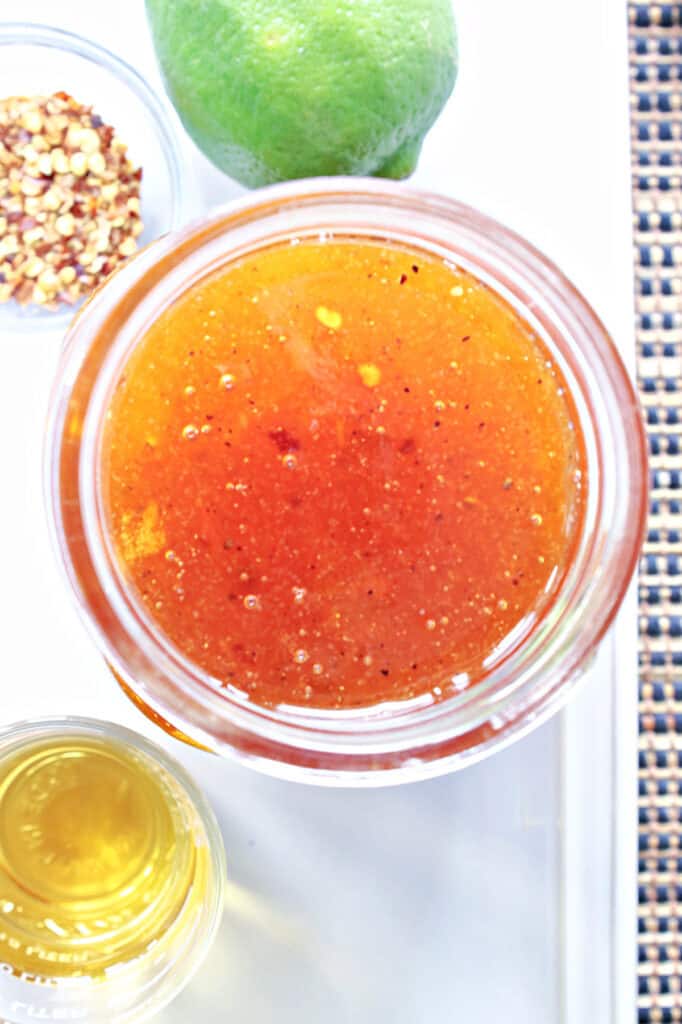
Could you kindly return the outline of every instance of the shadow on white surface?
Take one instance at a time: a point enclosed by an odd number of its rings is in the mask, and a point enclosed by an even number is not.
[[[294,1022],[419,1024],[453,1012],[464,1020],[480,1019],[480,1012],[519,1021],[556,1020],[558,998],[555,965],[559,926],[556,895],[559,867],[558,779],[554,749],[556,726],[548,725],[520,745],[458,776],[386,790],[350,791],[309,788],[268,779],[225,762],[206,772],[207,755],[187,750],[181,760],[200,777],[221,823],[227,851],[229,879],[225,915],[216,944],[203,968],[176,1002],[159,1016],[159,1024],[179,1024],[190,1019],[289,1024]],[[488,969],[495,983],[483,990]]]

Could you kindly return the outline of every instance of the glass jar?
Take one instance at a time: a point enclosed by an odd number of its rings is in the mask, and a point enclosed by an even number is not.
[[[380,181],[338,178],[284,184],[255,193],[150,246],[110,279],[91,299],[69,330],[51,406],[47,436],[46,487],[53,540],[62,566],[90,631],[124,688],[146,712],[170,730],[216,752],[228,753],[273,775],[315,782],[372,785],[431,776],[470,764],[525,733],[559,708],[614,618],[634,570],[642,538],[646,504],[645,438],[635,391],[611,339],[585,300],[552,263],[511,231],[461,203]],[[338,234],[421,248],[469,270],[509,302],[540,336],[565,378],[574,400],[587,451],[587,501],[581,530],[556,601],[520,645],[475,685],[427,708],[380,707],[349,711],[266,708],[234,699],[168,642],[134,602],[108,547],[97,470],[102,427],[112,389],[131,350],[162,311],[199,280],[241,255],[284,240]]]

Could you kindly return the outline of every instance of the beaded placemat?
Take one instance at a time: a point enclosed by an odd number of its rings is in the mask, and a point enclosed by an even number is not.
[[[638,1018],[640,1022],[682,1022],[682,600],[682,9],[682,4],[630,3],[630,60],[637,352],[638,382],[647,422],[651,472],[651,490],[648,529],[640,571],[639,807]]]

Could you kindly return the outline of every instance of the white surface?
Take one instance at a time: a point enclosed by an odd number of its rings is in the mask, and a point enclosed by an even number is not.
[[[121,696],[78,622],[54,565],[44,524],[40,466],[44,415],[59,339],[4,336],[0,404],[0,552],[2,577],[3,723],[34,715],[76,713],[109,717],[150,734],[186,763],[206,788],[223,825],[230,871],[227,911],[218,943],[205,968],[158,1024],[224,1021],[289,1024],[421,1024],[442,1018],[476,1022],[503,1019],[508,1024],[618,1022],[634,1018],[634,804],[629,804],[635,765],[635,632],[633,602],[570,711],[497,757],[456,776],[391,790],[359,792],[317,790],[271,780],[178,745],[156,732]],[[519,230],[560,263],[586,293],[628,356],[633,354],[625,8],[620,0],[575,0],[556,5],[542,0],[456,0],[461,44],[461,76],[447,109],[428,139],[414,184],[468,201]],[[0,17],[49,21],[89,34],[155,78],[142,0],[117,0],[116,5],[50,0],[0,1]],[[207,164],[188,143],[197,172],[197,210],[224,200],[241,191]],[[618,842],[613,846],[613,765],[619,766]],[[613,882],[620,888],[615,914],[618,942],[611,942]],[[617,715],[618,743],[611,730]]]

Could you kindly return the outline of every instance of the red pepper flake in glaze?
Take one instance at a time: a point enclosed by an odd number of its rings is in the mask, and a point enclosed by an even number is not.
[[[301,447],[300,442],[283,427],[279,427],[274,430],[269,431],[268,436],[274,443],[278,450],[282,454],[297,452]]]

